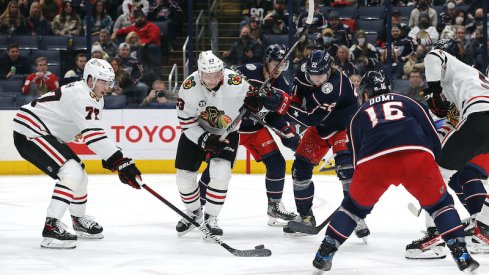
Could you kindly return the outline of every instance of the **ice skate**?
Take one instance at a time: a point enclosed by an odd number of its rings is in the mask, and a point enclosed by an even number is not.
[[[293,220],[293,221],[304,224],[309,226],[314,227],[316,226],[316,221],[312,211],[311,209],[308,214],[309,215],[299,216],[297,215]],[[300,232],[296,232],[286,225],[286,226],[283,227],[283,232],[288,234],[305,235],[305,234]]]
[[[204,216],[204,222],[203,224],[207,230],[212,234],[210,235],[221,236],[223,235],[223,231],[219,226],[217,222],[217,217],[215,216],[210,215],[206,213]],[[204,240],[210,241],[214,241],[214,240],[205,236],[204,235]]]
[[[326,235],[317,252],[313,261],[313,266],[317,269],[314,274],[321,274],[323,270],[324,271],[328,271],[331,269],[333,256],[337,250],[336,241],[327,235]]]
[[[77,236],[74,235],[66,231],[66,225],[59,220],[54,218],[47,217],[46,220],[42,235],[44,237],[40,245],[40,246],[44,248],[57,249],[72,249],[76,248],[76,244]]]
[[[195,226],[185,218],[183,218],[177,223],[176,227],[177,235],[179,237],[185,236],[184,235],[190,231],[195,228]],[[186,211],[186,214],[200,225],[202,223],[203,215],[202,208],[200,208],[194,211]]]
[[[489,225],[487,225],[479,221],[476,221],[475,224],[474,232],[472,238],[471,243],[468,244],[467,247],[470,252],[474,254],[488,254],[489,252]]]
[[[267,213],[269,217],[268,224],[269,226],[273,226],[282,227],[286,225],[288,221],[292,220],[297,216],[295,213],[287,211],[284,207],[282,202],[274,202],[269,200],[268,203],[268,208]]]
[[[356,236],[361,239],[366,245],[367,243],[367,238],[370,234],[370,231],[365,222],[363,219],[359,219],[361,220],[357,221],[357,225],[354,231]]]
[[[93,217],[88,216],[80,217],[71,216],[72,218],[73,228],[78,238],[89,239],[101,239],[105,237],[102,233],[103,229],[98,223],[93,220]]]
[[[448,248],[450,249],[452,256],[457,264],[458,268],[466,274],[475,274],[472,272],[479,267],[479,263],[475,260],[472,257],[467,250],[465,243],[462,243],[455,239],[452,239],[447,241]]]
[[[406,253],[405,257],[408,259],[442,259],[446,257],[446,254],[444,250],[445,244],[443,240],[435,227],[429,227],[425,235],[420,239],[414,241],[406,246]]]

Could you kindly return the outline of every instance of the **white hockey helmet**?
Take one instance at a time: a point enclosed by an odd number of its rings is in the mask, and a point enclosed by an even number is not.
[[[111,65],[106,61],[102,59],[92,58],[86,63],[83,74],[83,78],[88,85],[88,77],[92,75],[93,82],[93,86],[89,88],[93,90],[97,81],[98,80],[103,80],[107,81],[109,86],[111,86],[115,78],[115,74],[113,69]]]
[[[224,65],[223,61],[213,54],[213,52],[209,50],[210,51],[204,51],[199,54],[198,63],[198,69],[200,73],[212,73],[216,72],[221,71],[224,69]]]

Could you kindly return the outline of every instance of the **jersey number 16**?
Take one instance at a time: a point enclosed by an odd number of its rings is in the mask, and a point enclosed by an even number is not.
[[[401,119],[405,117],[402,111],[399,107],[402,108],[403,105],[402,102],[388,102],[382,104],[382,108],[377,109],[377,110],[372,106],[366,109],[365,110],[365,111],[368,115],[372,124],[372,128],[376,126],[379,122],[379,117],[389,121]]]

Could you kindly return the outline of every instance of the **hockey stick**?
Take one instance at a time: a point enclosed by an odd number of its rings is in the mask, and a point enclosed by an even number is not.
[[[200,225],[195,221],[187,215],[164,198],[151,188],[142,182],[138,179],[138,183],[146,190],[181,216],[191,223],[196,227],[209,239],[213,240],[235,256],[240,257],[267,257],[271,255],[271,250],[266,249],[264,245],[258,245],[253,249],[245,250],[241,250],[233,248],[221,240],[216,236],[211,234],[209,230],[203,225]]]
[[[327,167],[322,167],[317,171],[321,172],[338,171],[347,170],[345,169],[350,169],[354,168],[353,165],[350,164],[339,167],[334,167],[336,166],[325,168]]]
[[[408,205],[408,209],[414,216],[419,217],[423,209],[424,208],[420,207],[419,208],[415,206],[412,202],[409,202]]]
[[[311,235],[316,235],[331,221],[332,217],[336,212],[339,208],[338,208],[330,214],[321,224],[315,227],[304,224],[299,222],[293,221],[288,222],[287,226],[294,231]]]

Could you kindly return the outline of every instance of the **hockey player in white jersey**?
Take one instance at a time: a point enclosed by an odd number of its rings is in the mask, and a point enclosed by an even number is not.
[[[86,63],[82,80],[63,86],[59,90],[48,93],[26,105],[22,106],[14,118],[13,129],[14,143],[20,155],[57,181],[48,207],[46,220],[42,234],[43,238],[40,247],[47,248],[68,249],[75,248],[77,237],[84,238],[99,239],[103,238],[103,228],[91,218],[85,215],[87,200],[87,185],[88,181],[84,166],[80,159],[65,143],[79,138],[93,151],[103,159],[102,163],[105,168],[118,172],[121,181],[135,188],[140,188],[136,181],[140,174],[132,159],[123,156],[122,152],[112,141],[108,139],[101,121],[104,102],[103,96],[108,90],[114,79],[114,71],[109,63],[100,59],[92,59]],[[68,208],[76,236],[66,231],[66,226],[60,221]]]
[[[452,103],[459,112],[459,122],[453,130],[447,132],[442,139],[442,152],[437,161],[443,174],[448,175],[453,174],[447,184],[465,199],[466,206],[469,212],[479,212],[474,215],[476,219],[473,239],[476,244],[477,252],[484,251],[489,252],[489,199],[481,182],[482,179],[487,179],[489,168],[488,154],[489,150],[489,79],[483,74],[474,68],[465,64],[458,59],[461,50],[459,45],[454,39],[444,39],[437,42],[433,50],[427,54],[424,61],[426,77],[428,84],[428,88],[424,93],[431,111],[438,117],[447,117]],[[406,249],[413,248],[418,243],[429,243],[436,237],[436,232],[429,232],[424,238],[409,245]],[[477,207],[477,211],[470,211]],[[430,225],[429,218],[427,224]]]
[[[190,75],[181,85],[177,102],[177,111],[179,122],[183,130],[178,146],[175,166],[177,170],[176,181],[180,195],[189,216],[199,223],[203,220],[206,227],[213,235],[222,235],[223,233],[217,222],[217,217],[225,201],[229,182],[231,177],[231,170],[235,160],[239,143],[238,127],[226,137],[224,141],[219,140],[220,136],[237,117],[243,104],[255,111],[261,108],[259,101],[254,95],[254,87],[250,85],[235,72],[224,68],[223,62],[210,51],[200,52],[198,60],[198,70]],[[209,164],[210,181],[206,193],[206,199],[205,212],[201,207],[198,181],[197,183],[198,170],[204,160]],[[195,227],[185,219],[181,219],[176,226],[177,235],[182,236]]]

